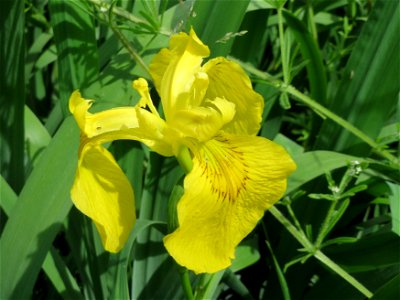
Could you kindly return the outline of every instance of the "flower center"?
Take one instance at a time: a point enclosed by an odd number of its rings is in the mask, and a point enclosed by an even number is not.
[[[249,178],[248,175],[249,171],[242,152],[238,148],[231,144],[229,139],[217,137],[215,139],[208,142],[202,148],[200,155],[202,157],[195,156],[199,161],[200,168],[202,169],[202,176],[206,177],[210,184],[212,193],[217,194],[219,200],[232,202],[239,197],[241,193],[246,191],[246,185]]]

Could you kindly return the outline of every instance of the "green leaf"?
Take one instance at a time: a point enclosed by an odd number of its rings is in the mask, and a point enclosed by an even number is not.
[[[26,83],[29,83],[29,80],[33,74],[34,67],[41,68],[37,66],[37,64],[38,58],[44,56],[44,54],[49,50],[47,48],[44,53],[44,49],[46,45],[51,39],[54,36],[51,34],[46,32],[42,32],[41,34],[37,36],[27,53],[25,65],[25,77]]]
[[[69,193],[76,167],[79,138],[78,128],[73,119],[69,118],[65,121],[52,141],[46,149],[37,165],[28,179],[24,187],[4,229],[0,242],[0,254],[8,259],[2,259],[2,267],[0,268],[1,286],[0,290],[2,298],[26,298],[30,295],[38,273],[54,238],[59,230],[72,205]]]
[[[323,200],[333,201],[337,200],[332,195],[328,194],[316,194],[312,193],[307,196],[310,198],[316,200]]]
[[[1,22],[0,39],[0,59],[2,67],[2,71],[0,75],[0,103],[1,149],[0,147],[1,173],[13,189],[18,193],[21,189],[24,183],[24,126],[23,122],[24,118],[25,88],[24,71],[25,57],[24,1],[0,1],[0,18]]]
[[[328,172],[335,169],[347,166],[349,162],[356,160],[360,162],[364,162],[364,159],[356,157],[335,152],[325,151],[312,151],[297,155],[293,157],[297,165],[297,169],[288,179],[288,187],[286,192],[287,194],[299,187],[303,184],[319,176]]]
[[[367,189],[368,187],[368,185],[356,185],[358,186],[353,187],[342,194],[340,198],[343,199],[343,198],[352,197],[357,193],[361,191],[363,191]]]
[[[400,38],[399,32],[400,22],[399,14],[400,2],[394,1],[379,0],[376,1],[368,20],[365,24],[348,61],[343,77],[330,109],[337,114],[346,119],[373,139],[377,137],[381,129],[385,125],[398,101],[400,87],[398,76]],[[370,148],[345,129],[326,119],[321,129],[316,145],[318,148],[331,149],[347,152],[356,155],[367,155]]]
[[[258,250],[257,240],[253,238],[249,238],[240,243],[240,245],[236,248],[235,253],[235,258],[232,262],[232,264],[229,269],[233,272],[237,272],[250,266],[257,262],[260,258],[260,254]]]
[[[241,299],[249,300],[253,300],[254,299],[251,294],[247,287],[244,285],[239,276],[234,273],[231,269],[227,269],[224,274],[222,280],[223,284],[224,283],[241,297]]]
[[[0,179],[0,205],[1,207],[4,211],[6,215],[10,215],[12,210],[14,206],[17,201],[17,196],[5,179],[1,176]]]
[[[398,122],[383,127],[377,139],[378,143],[382,145],[384,145],[395,142],[399,142],[400,140],[400,134],[399,136],[400,130],[400,123]]]
[[[258,66],[262,60],[267,42],[268,33],[265,27],[265,24],[268,17],[268,10],[254,10],[256,11],[247,12],[245,15],[242,23],[239,30],[241,32],[246,31],[246,34],[240,37],[235,39],[231,51],[231,55],[239,59],[244,62],[248,62],[256,66]]]
[[[274,139],[274,143],[275,142],[285,147],[285,148],[289,153],[291,156],[295,156],[300,155],[304,152],[304,148],[292,140],[280,133],[278,133]]]
[[[335,238],[328,240],[322,244],[322,248],[331,245],[338,244],[353,243],[359,240],[358,238],[350,237],[337,237],[339,238]]]
[[[329,234],[340,219],[343,215],[348,207],[350,203],[350,201],[349,199],[345,199],[339,203],[337,208],[335,208],[335,210],[332,215],[327,226],[321,234],[323,238],[323,239]]]
[[[45,50],[35,62],[35,66],[37,69],[41,69],[46,67],[50,64],[56,61],[58,57],[55,45],[51,45],[48,49]]]
[[[29,108],[28,106],[25,106],[24,120],[25,132],[25,142],[26,152],[27,158],[30,164],[34,166],[37,162],[44,150],[51,141],[51,136],[43,125],[33,112]]]
[[[82,298],[77,284],[74,277],[73,277],[60,256],[54,248],[51,248],[45,259],[42,267],[45,273],[55,288],[63,297],[71,299],[78,299]],[[10,215],[12,210],[18,199],[17,195],[14,192],[9,186],[2,176],[0,179],[0,206],[8,217]],[[3,255],[2,253],[0,257]]]
[[[131,251],[138,235],[140,233],[147,228],[153,227],[164,232],[166,231],[166,224],[163,222],[148,220],[138,219],[135,224],[134,228],[125,246],[121,252],[117,254],[111,254],[109,264],[109,268],[108,272],[110,281],[113,281],[112,287],[112,291],[110,293],[112,299],[129,299],[128,271],[130,266],[131,260]]]
[[[303,22],[298,19],[288,11],[284,10],[282,12],[288,26],[288,27],[296,39],[302,54],[303,60],[308,61],[306,66],[308,79],[310,87],[311,98],[312,98],[322,104],[326,104],[327,83],[325,71],[320,51],[317,43]]]
[[[391,232],[383,233],[377,232],[362,238],[357,241],[358,242],[347,244],[335,245],[325,248],[326,254],[337,263],[341,265],[343,268],[349,272],[363,272],[370,271],[390,266],[398,265],[398,250],[400,245],[398,236]]]
[[[235,39],[231,39],[224,43],[216,43],[228,33],[236,33],[238,32],[247,8],[249,4],[249,0],[243,0],[241,1],[236,1],[234,4],[229,1],[196,1],[193,8],[194,15],[192,15],[190,22],[197,34],[204,43],[210,47],[211,53],[211,57],[221,56],[225,56],[229,53]]]
[[[75,279],[65,264],[62,257],[60,255],[54,248],[51,248],[46,257],[43,264],[43,269],[57,291],[64,299],[84,299],[81,293],[78,285]]]
[[[399,299],[400,297],[400,274],[397,274],[397,275],[386,283],[380,288],[379,288],[371,299],[373,300],[386,299]]]
[[[54,38],[57,49],[59,70],[58,76],[61,106],[64,116],[67,114],[68,102],[70,96],[73,91],[77,89],[85,89],[92,81],[96,81],[99,70],[99,61],[97,49],[97,42],[95,36],[95,28],[92,16],[86,12],[89,10],[87,2],[75,0],[66,1],[62,0],[49,0],[49,7],[51,23],[54,33]],[[82,5],[86,10],[81,8]]]
[[[184,189],[181,183],[177,185],[175,185],[172,191],[168,201],[169,201],[168,206],[168,232],[172,232],[178,228],[179,224],[177,212],[177,205],[184,193]]]
[[[223,270],[216,273],[211,274],[207,274],[201,275],[205,277],[203,279],[206,285],[198,287],[197,293],[195,295],[195,300],[210,299],[216,299],[218,295],[216,295],[219,284],[219,283],[223,277],[225,270]]]
[[[162,240],[166,233],[163,234],[153,228],[149,228],[141,232],[138,236],[134,249],[134,259],[132,278],[132,298],[156,298],[179,299],[183,297],[183,291],[179,275],[179,269],[174,261],[166,252]],[[139,214],[140,218],[144,218],[166,222],[168,218],[168,200],[174,187],[183,174],[176,161],[175,158],[162,158],[157,154],[150,152],[150,159],[148,162],[144,183],[142,197],[140,200],[140,210]]]
[[[276,257],[275,256],[273,249],[271,246],[270,242],[267,240],[265,241],[271,255],[273,262],[277,275],[281,288],[283,297],[285,300],[289,300],[291,299],[289,286],[288,285],[283,271],[279,264],[279,263]]]
[[[400,236],[400,185],[388,182],[387,183],[392,193],[393,194],[389,195],[391,213],[392,223],[392,229],[396,234]]]

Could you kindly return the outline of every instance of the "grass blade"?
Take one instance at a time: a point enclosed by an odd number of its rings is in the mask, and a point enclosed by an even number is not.
[[[1,176],[0,179],[0,206],[4,211],[6,215],[10,215],[11,212],[14,206],[17,201],[17,196],[13,190],[8,184],[6,180]]]
[[[24,34],[24,1],[0,1],[0,61],[2,67],[2,71],[0,77],[0,113],[1,141],[2,147],[0,148],[1,172],[10,185],[16,192],[20,191],[24,183],[24,126],[23,122],[24,118],[25,86],[24,73],[25,55],[24,51],[25,47]]]
[[[239,29],[250,0],[244,0],[242,1],[237,1],[233,4],[229,1],[196,1],[193,10],[197,16],[191,18],[191,24],[202,41],[211,48],[211,57],[224,56],[229,53],[234,41],[233,36],[225,42],[217,42],[228,34],[236,33]]]
[[[78,129],[74,120],[71,118],[66,120],[46,150],[27,181],[4,229],[0,243],[0,254],[8,259],[2,259],[2,265],[0,269],[1,285],[1,298],[23,299],[29,297],[39,271],[53,240],[72,205],[69,195],[69,191],[75,171],[79,138]]]
[[[303,184],[319,176],[324,174],[329,171],[339,168],[347,166],[351,161],[357,160],[362,163],[363,159],[335,152],[325,151],[312,151],[310,152],[302,153],[294,157],[297,167],[296,171],[288,178],[288,187],[286,193],[290,193]]]
[[[272,258],[276,273],[281,287],[283,298],[286,300],[290,300],[291,298],[290,294],[290,290],[286,281],[284,273],[281,267],[280,266],[278,261],[274,254],[273,249],[271,246],[270,242],[267,240],[265,240],[267,246],[271,254],[271,258]]]
[[[80,299],[81,297],[78,286],[74,278],[62,259],[55,249],[51,248],[44,261],[43,265],[43,269],[50,281],[51,281],[58,292],[65,297],[71,299]],[[3,177],[0,177],[0,206],[8,217],[10,215],[12,210],[18,199],[17,195],[14,192],[8,184]]]
[[[400,63],[400,37],[399,33],[400,21],[399,15],[400,5],[399,1],[392,1],[378,0],[367,22],[364,26],[346,67],[345,73],[331,107],[332,111],[341,116],[373,139],[377,137],[381,129],[389,119],[396,105],[400,88],[398,67]],[[336,125],[331,121],[325,121],[320,131],[316,146],[322,148],[343,151],[356,155],[365,155],[370,148],[346,130]]]
[[[57,48],[59,69],[58,75],[59,79],[61,107],[65,116],[67,114],[68,100],[72,91],[76,89],[84,89],[92,81],[97,80],[97,76],[99,69],[99,60],[97,50],[97,44],[95,36],[95,28],[93,19],[87,11],[90,11],[86,2],[74,0],[69,1],[57,0],[50,0],[49,7],[55,42]],[[86,11],[79,6],[87,7]]]
[[[399,202],[400,196],[400,185],[388,182],[387,183],[391,191],[391,195],[389,196],[390,202],[391,213],[392,223],[392,231],[396,233],[396,234],[400,236],[400,200]]]

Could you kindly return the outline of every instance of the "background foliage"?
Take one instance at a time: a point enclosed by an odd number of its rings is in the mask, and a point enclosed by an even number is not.
[[[293,0],[189,1],[155,0],[116,1],[86,0],[1,0],[0,5],[0,52],[2,71],[0,76],[1,166],[1,186],[0,292],[3,299],[43,298],[92,299],[179,299],[188,297],[181,285],[182,272],[167,255],[162,244],[162,237],[167,231],[168,198],[182,174],[175,160],[158,156],[138,143],[130,141],[114,142],[110,147],[134,186],[139,219],[126,247],[118,254],[105,253],[93,224],[73,207],[69,195],[76,165],[79,131],[67,108],[67,102],[72,90],[79,89],[86,98],[96,99],[94,111],[117,106],[135,104],[139,97],[131,88],[131,81],[140,76],[149,77],[142,65],[148,64],[160,48],[167,46],[171,34],[193,27],[202,40],[210,47],[212,56],[227,56],[240,62],[252,78],[255,88],[266,99],[261,134],[285,146],[295,159],[299,169],[290,177],[286,195],[280,203],[268,212],[255,230],[238,248],[232,267],[213,275],[190,276],[196,298],[215,299],[366,299],[400,299],[399,236],[400,232],[399,177],[399,81],[400,9],[398,0]]]

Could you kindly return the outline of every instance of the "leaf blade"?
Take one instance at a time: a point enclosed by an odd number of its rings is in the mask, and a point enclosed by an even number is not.
[[[2,268],[0,268],[1,279],[1,296],[5,298],[28,298],[31,292],[37,275],[54,238],[61,226],[72,205],[69,194],[76,166],[78,143],[79,135],[77,126],[72,118],[68,118],[64,123],[44,153],[38,164],[33,171],[24,187],[4,229],[0,242],[0,252],[8,260],[2,260]]]

